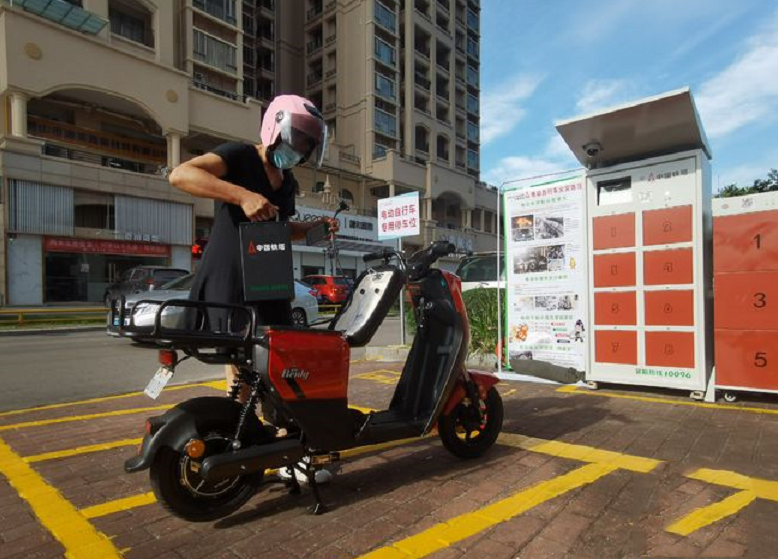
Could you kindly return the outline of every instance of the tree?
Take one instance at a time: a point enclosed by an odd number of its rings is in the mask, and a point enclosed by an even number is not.
[[[758,193],[774,191],[778,191],[778,169],[771,169],[768,173],[766,179],[760,179],[754,180],[752,186],[744,187],[740,187],[735,184],[730,184],[719,190],[715,197],[721,198],[734,197]]]

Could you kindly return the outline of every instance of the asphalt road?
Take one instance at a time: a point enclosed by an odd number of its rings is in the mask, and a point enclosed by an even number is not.
[[[51,332],[12,336],[0,336],[0,411],[4,411],[143,390],[158,366],[155,346],[133,344],[129,340],[109,337],[102,331],[89,330],[76,332]],[[177,368],[171,384],[175,384],[223,378],[223,367],[206,365],[190,358]],[[379,329],[370,344],[378,346],[399,344],[399,319],[388,318]],[[362,359],[365,349],[354,348],[351,355],[352,359]]]

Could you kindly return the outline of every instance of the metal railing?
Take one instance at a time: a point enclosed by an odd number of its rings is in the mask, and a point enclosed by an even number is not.
[[[39,323],[66,322],[87,321],[94,322],[106,320],[106,315],[109,309],[97,306],[95,307],[55,308],[38,308],[0,309],[0,325],[15,324],[17,325]]]

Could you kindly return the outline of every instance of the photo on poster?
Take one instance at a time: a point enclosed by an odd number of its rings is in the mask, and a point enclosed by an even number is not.
[[[511,228],[512,238],[514,242],[518,242],[531,241],[535,239],[535,220],[533,215],[522,215],[511,218]]]
[[[536,216],[534,223],[534,237],[539,240],[554,239],[562,238],[564,235],[564,217],[544,217]]]
[[[515,251],[514,258],[514,274],[523,274],[553,271],[558,271],[564,269],[565,245],[551,245],[549,246],[542,246],[522,248]]]

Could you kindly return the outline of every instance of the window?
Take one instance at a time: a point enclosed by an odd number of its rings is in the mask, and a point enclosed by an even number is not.
[[[354,197],[352,193],[347,189],[341,189],[340,192],[340,198],[343,200],[353,203],[354,199]]]
[[[383,97],[394,100],[396,99],[396,86],[394,81],[376,72],[375,77],[375,85],[377,93]]]
[[[387,134],[394,137],[397,133],[395,116],[378,109],[375,109],[375,125],[376,129],[383,133]]]
[[[237,49],[235,47],[206,34],[199,30],[195,29],[193,51],[195,59],[215,67],[232,72],[237,71],[236,60],[236,53]]]
[[[387,43],[376,37],[375,40],[375,53],[377,58],[382,62],[390,66],[394,66],[396,62],[396,52],[394,48]]]
[[[373,150],[373,159],[377,159],[385,157],[387,152],[389,148],[386,146],[375,142]]]
[[[110,24],[112,33],[120,36],[135,42],[150,46],[151,41],[147,40],[147,36],[146,23],[143,18],[119,11],[112,8],[109,11]]]
[[[479,129],[478,125],[468,121],[467,126],[467,137],[468,141],[475,142],[479,142]]]
[[[474,169],[479,169],[479,160],[478,153],[473,150],[467,150],[467,164],[469,168]]]
[[[320,193],[324,191],[325,184],[323,181],[320,181],[316,182],[312,189],[313,194],[314,193]]]
[[[469,86],[478,87],[478,70],[472,66],[468,66],[467,71],[467,82]]]
[[[468,38],[467,45],[467,51],[468,55],[472,56],[477,58],[479,55],[479,51],[478,42],[472,38]]]
[[[477,32],[479,27],[479,16],[473,11],[468,9],[467,14],[467,24],[468,28]]]
[[[479,113],[479,99],[471,94],[468,94],[467,99],[467,111],[474,113]]]
[[[236,23],[235,12],[235,0],[194,0],[193,4],[194,7],[206,12],[210,15],[234,25]]]
[[[375,19],[380,25],[393,33],[396,33],[396,15],[394,11],[389,9],[380,2],[376,0],[375,3]]]

